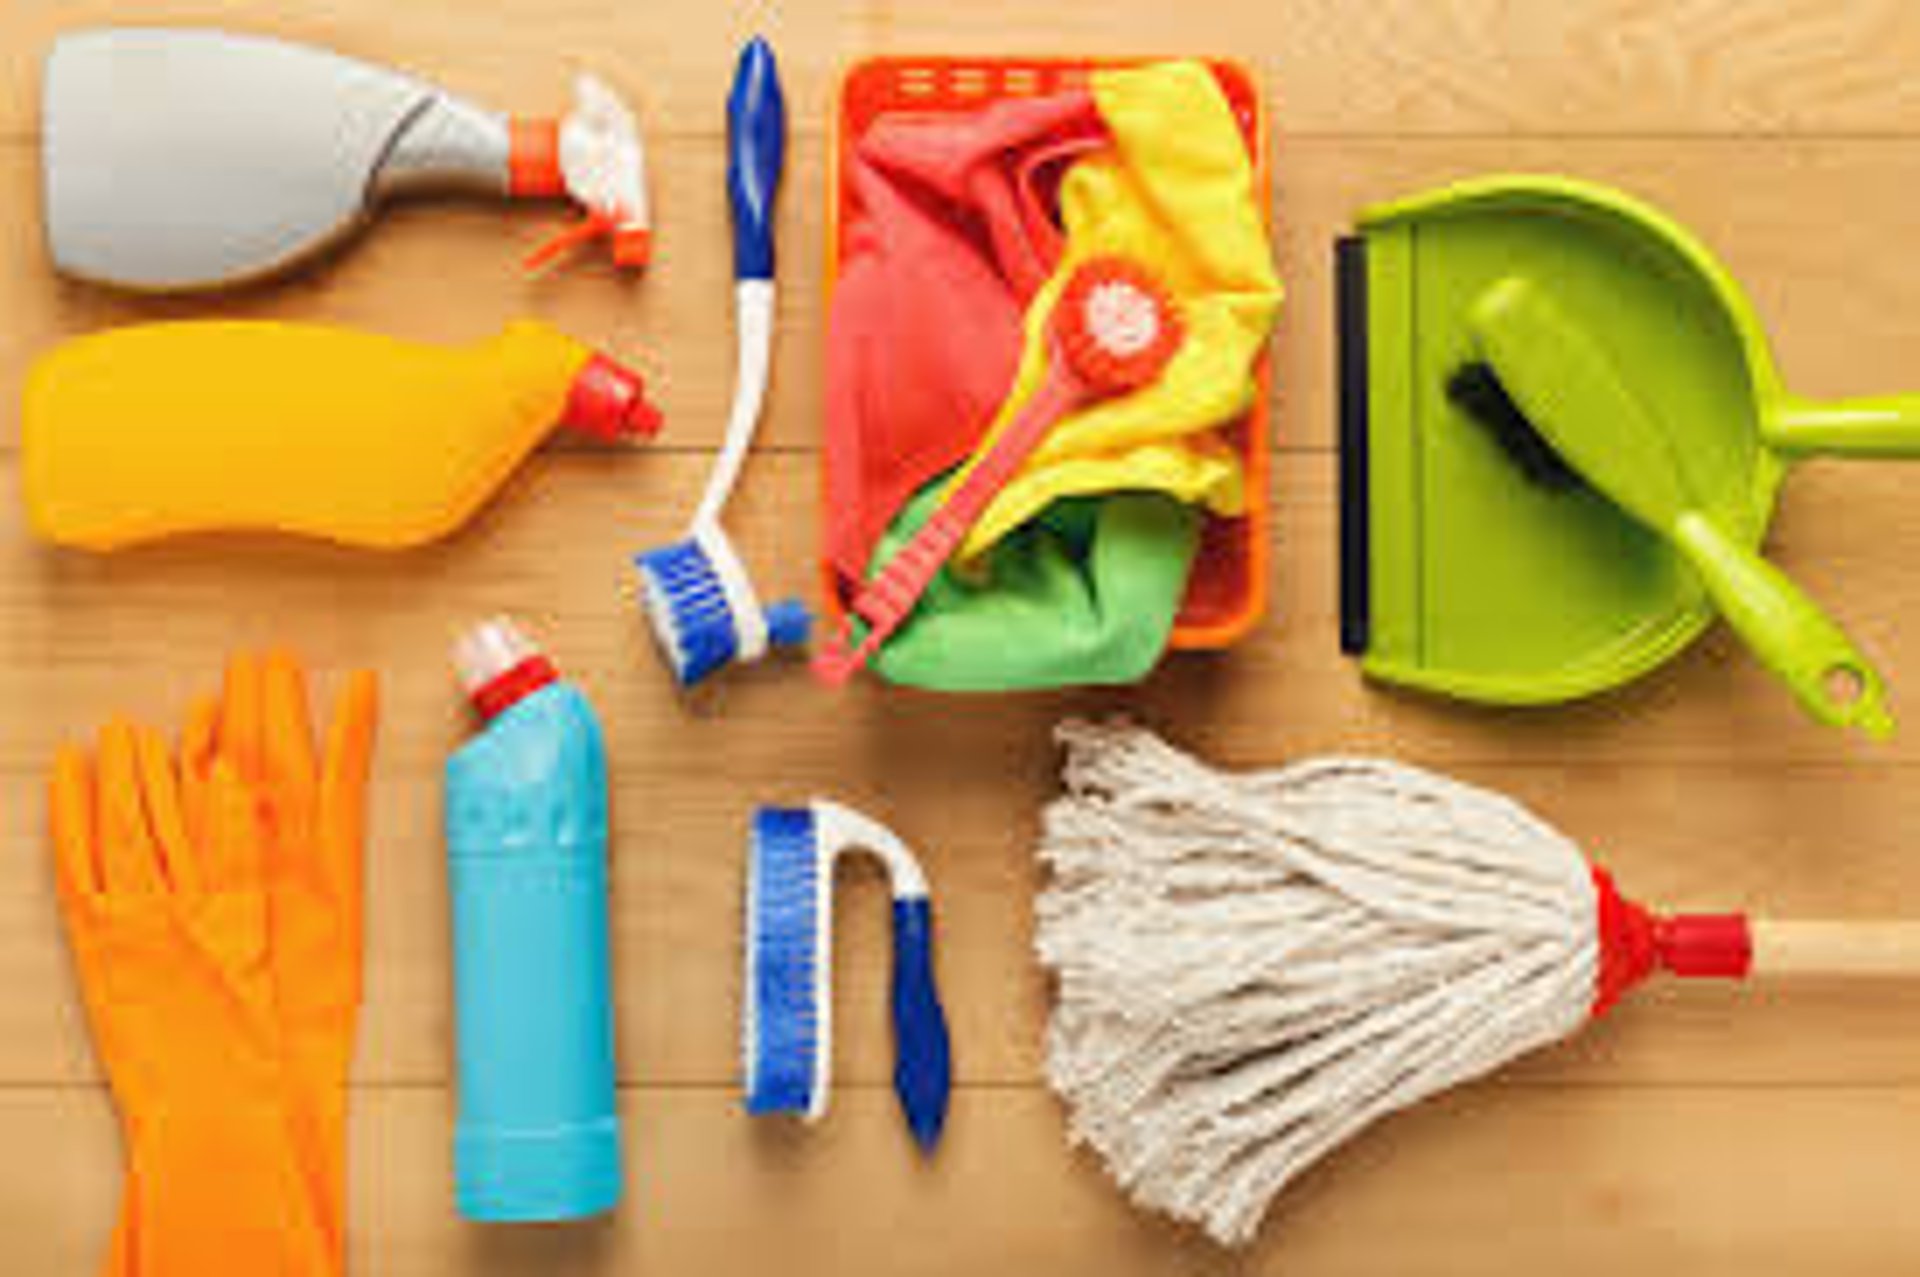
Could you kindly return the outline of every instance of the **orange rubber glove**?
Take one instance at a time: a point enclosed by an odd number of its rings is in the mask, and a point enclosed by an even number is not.
[[[365,798],[377,712],[375,676],[365,670],[352,675],[338,698],[322,755],[316,755],[303,671],[292,655],[279,651],[263,658],[243,653],[230,660],[222,699],[205,699],[194,707],[181,743],[185,818],[190,834],[217,822],[217,777],[223,763],[231,766],[256,800],[266,830],[265,888],[272,939],[269,960],[281,1027],[287,1106],[317,1211],[336,1257],[344,1258],[346,1084],[361,993],[362,880]]]
[[[339,1272],[343,1264],[345,1082],[359,997],[361,849],[365,790],[377,703],[372,675],[356,674],[342,693],[323,757],[315,758],[300,667],[288,656],[234,658],[223,697],[197,706],[186,728],[178,770],[158,734],[117,722],[102,731],[97,765],[76,749],[61,753],[53,783],[53,827],[62,905],[101,1055],[119,1106],[129,1154],[128,1189],[107,1270],[113,1277],[234,1271],[301,1277]]]
[[[102,730],[95,759],[74,748],[60,753],[53,778],[52,821],[59,895],[98,1050],[116,1098],[129,1162],[120,1222],[106,1272],[111,1277],[239,1272],[320,1277],[332,1269],[285,1112],[280,1028],[266,956],[270,941],[263,877],[264,836],[253,803],[231,767],[218,766],[208,789],[203,837],[191,843],[186,836],[174,763],[158,734],[117,720]]]

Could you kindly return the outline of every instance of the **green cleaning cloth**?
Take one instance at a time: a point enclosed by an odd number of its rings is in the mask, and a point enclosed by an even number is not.
[[[883,646],[872,667],[890,683],[951,692],[994,692],[1136,682],[1152,670],[1162,654],[1186,588],[1204,514],[1162,493],[1123,492],[1057,501],[994,546],[979,564],[961,570],[950,564],[934,579],[910,620]],[[878,572],[938,508],[944,476],[924,486],[882,536],[868,570]]]

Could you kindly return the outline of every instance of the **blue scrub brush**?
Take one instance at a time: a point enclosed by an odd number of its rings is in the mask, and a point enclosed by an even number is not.
[[[757,428],[769,381],[775,305],[772,205],[784,161],[785,107],[772,50],[757,37],[743,48],[728,101],[729,146],[728,191],[734,231],[737,354],[734,396],[724,443],[686,538],[636,556],[646,618],[680,685],[691,686],[727,664],[756,662],[772,648],[805,643],[811,617],[800,600],[790,599],[763,608],[720,520]]]
[[[753,1114],[792,1113],[812,1122],[824,1114],[828,1101],[832,1047],[831,981],[833,869],[839,854],[857,849],[876,855],[887,868],[893,897],[893,1013],[896,1053],[895,1086],[910,1130],[923,1149],[932,1150],[943,1129],[951,1085],[950,1043],[932,964],[932,918],[927,879],[912,853],[886,828],[840,805],[817,800],[802,808],[761,807],[754,816],[748,872],[745,994],[743,1008],[743,1057],[747,1110]]]

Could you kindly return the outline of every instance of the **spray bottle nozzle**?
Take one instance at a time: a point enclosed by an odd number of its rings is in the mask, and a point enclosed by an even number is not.
[[[643,145],[634,114],[604,82],[583,73],[577,80],[575,108],[563,120],[540,133],[525,128],[525,160],[515,159],[515,192],[567,195],[586,211],[583,217],[536,248],[525,258],[526,269],[536,270],[593,241],[606,237],[611,258],[622,267],[639,268],[651,261],[652,241]],[[516,133],[516,156],[520,154],[520,133]],[[522,185],[522,163],[529,174]]]

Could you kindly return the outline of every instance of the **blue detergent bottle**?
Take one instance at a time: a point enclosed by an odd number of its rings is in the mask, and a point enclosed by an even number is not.
[[[511,621],[496,618],[474,628],[457,642],[453,658],[459,676],[486,728],[448,760],[445,779],[455,987],[458,1109],[454,1152],[457,1208],[466,1219],[492,1222],[557,1221],[596,1215],[617,1205],[623,1178],[616,1096],[608,921],[608,784],[602,734],[590,705]]]

